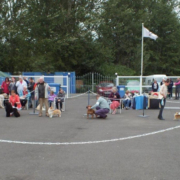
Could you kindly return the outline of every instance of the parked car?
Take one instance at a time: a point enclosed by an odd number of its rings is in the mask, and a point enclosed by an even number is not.
[[[110,95],[112,87],[114,87],[114,83],[110,82],[101,82],[96,86],[97,92],[97,93],[103,96],[109,97],[108,96]]]

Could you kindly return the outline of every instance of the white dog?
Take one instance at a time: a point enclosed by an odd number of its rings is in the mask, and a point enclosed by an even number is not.
[[[5,94],[0,94],[0,108],[4,108],[4,98],[8,97],[7,96],[7,94],[3,93]]]
[[[51,118],[55,115],[58,115],[58,117],[61,117],[61,111],[57,109],[54,110],[52,106],[50,108],[49,106],[48,113],[50,118]]]

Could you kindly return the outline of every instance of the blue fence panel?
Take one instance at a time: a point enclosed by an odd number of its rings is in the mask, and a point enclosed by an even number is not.
[[[56,83],[49,83],[49,85],[51,88],[51,89],[54,93],[55,94],[57,95],[59,91],[61,85]]]
[[[47,77],[48,76],[68,76],[68,72],[56,72],[54,74],[50,74],[38,72],[23,72],[22,75],[31,77],[32,75],[32,77],[35,76],[43,76],[41,75],[47,76],[45,77],[44,78],[45,82],[50,83],[58,83],[56,82],[57,80],[56,78],[56,81],[54,77]],[[69,72],[70,73],[69,78],[69,92],[72,93],[76,93],[76,81],[75,72]],[[67,86],[67,79],[68,78],[64,77],[62,81],[62,84],[60,81],[61,86]],[[63,90],[67,92],[67,88],[64,87]],[[59,80],[58,81],[59,83]]]
[[[44,81],[47,83],[54,83],[54,77],[44,77]]]
[[[71,86],[70,84],[71,88],[71,93],[76,93],[76,81],[75,72],[71,72]]]

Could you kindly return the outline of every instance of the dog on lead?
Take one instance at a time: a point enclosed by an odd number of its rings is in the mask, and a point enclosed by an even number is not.
[[[89,105],[85,108],[87,108],[87,119],[89,119],[89,115],[91,115],[91,118],[94,118],[94,114],[97,118],[97,115],[95,114],[95,110],[91,109],[91,106]]]
[[[56,115],[59,117],[61,117],[61,111],[58,109],[54,109],[52,105],[50,108],[49,106],[48,113],[50,118],[51,118]]]
[[[174,115],[174,120],[180,120],[180,112],[176,112]]]
[[[20,115],[16,107],[17,106],[15,103],[15,107],[12,107],[11,103],[9,102],[7,102],[5,107],[6,113],[6,117],[9,117],[13,115],[16,117],[20,117]]]

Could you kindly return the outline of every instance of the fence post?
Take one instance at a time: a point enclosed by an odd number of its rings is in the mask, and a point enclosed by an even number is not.
[[[92,71],[92,92],[94,92],[94,73]]]

